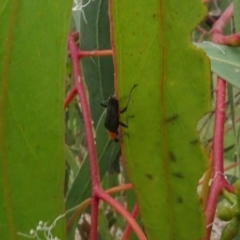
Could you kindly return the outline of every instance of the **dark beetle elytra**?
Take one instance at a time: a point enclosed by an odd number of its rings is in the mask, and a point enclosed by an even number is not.
[[[117,142],[119,141],[119,136],[118,131],[119,125],[120,125],[127,128],[128,126],[128,125],[121,122],[120,123],[119,116],[120,114],[125,112],[127,109],[129,102],[131,94],[133,90],[137,85],[135,84],[130,91],[127,104],[123,109],[124,110],[119,111],[119,103],[116,97],[112,96],[108,98],[107,104],[101,103],[102,106],[107,108],[107,111],[105,120],[104,125],[108,131],[108,134],[111,139]]]

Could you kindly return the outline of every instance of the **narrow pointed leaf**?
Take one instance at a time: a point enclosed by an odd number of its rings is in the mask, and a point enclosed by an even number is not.
[[[207,54],[211,61],[211,67],[212,71],[225,80],[229,83],[239,88],[240,88],[240,79],[239,81],[240,73],[240,64],[239,60],[240,48],[238,47],[232,47],[215,44],[213,44],[209,42],[210,43],[195,43],[195,45],[202,48],[206,53]]]

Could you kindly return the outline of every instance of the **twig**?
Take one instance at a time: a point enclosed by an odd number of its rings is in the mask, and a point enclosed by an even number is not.
[[[128,222],[128,225],[126,227],[122,237],[122,240],[128,240],[132,231],[132,228]],[[135,203],[134,207],[131,214],[134,219],[136,219],[137,216],[139,212],[139,208],[137,203]]]
[[[87,144],[89,157],[91,173],[92,189],[91,213],[91,221],[90,240],[94,240],[97,239],[98,212],[99,199],[95,194],[96,189],[100,188],[100,183],[98,173],[97,158],[95,146],[94,141],[94,136],[92,130],[92,125],[90,111],[88,105],[87,98],[85,93],[84,86],[81,79],[81,74],[79,66],[78,46],[75,43],[73,35],[69,33],[68,46],[70,52],[69,54],[73,65],[74,79],[74,86],[79,96],[80,102],[81,102],[83,119],[85,127]]]
[[[213,26],[212,31],[211,29],[212,38],[211,38],[213,43],[218,44],[222,44],[232,46],[240,46],[240,34],[232,34],[228,36],[223,36],[222,33],[224,28],[233,15],[234,10],[234,6],[233,3],[231,3],[221,16],[215,23]]]

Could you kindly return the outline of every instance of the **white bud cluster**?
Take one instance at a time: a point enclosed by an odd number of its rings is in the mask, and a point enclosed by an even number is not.
[[[64,215],[66,214],[61,214],[63,215],[58,216],[50,226],[48,226],[48,222],[43,222],[41,219],[39,222],[36,228],[37,229],[31,229],[29,233],[30,234],[26,234],[21,232],[17,232],[17,234],[27,238],[29,239],[44,240],[38,235],[44,235],[44,239],[47,240],[61,240],[57,237],[53,236],[51,232],[54,227],[56,226],[56,222],[60,219],[66,216]]]

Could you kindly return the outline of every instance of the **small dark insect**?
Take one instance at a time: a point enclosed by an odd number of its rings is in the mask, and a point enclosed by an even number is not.
[[[134,85],[130,91],[129,94],[127,104],[120,112],[119,109],[119,103],[115,96],[110,96],[106,104],[102,103],[101,104],[102,106],[107,108],[107,111],[104,125],[106,128],[108,132],[109,137],[116,142],[118,142],[120,137],[119,134],[118,130],[119,126],[120,125],[126,128],[128,127],[128,125],[124,123],[122,123],[119,119],[119,115],[127,110],[131,95],[131,94],[133,90],[137,85],[138,84],[134,84]]]

